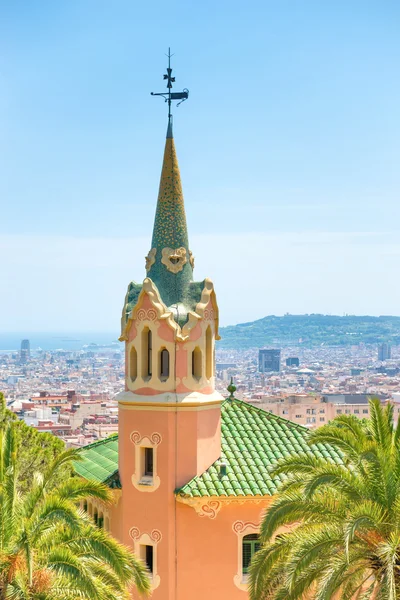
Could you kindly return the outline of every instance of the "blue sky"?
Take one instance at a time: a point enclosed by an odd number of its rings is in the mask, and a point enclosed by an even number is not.
[[[190,88],[190,99],[175,111],[175,133],[197,279],[209,275],[215,282],[223,324],[243,322],[271,314],[318,312],[341,314],[399,314],[400,212],[400,78],[400,3],[393,1],[319,0],[164,2],[101,1],[3,0],[0,4],[0,259],[3,286],[0,301],[0,328],[4,331],[117,331],[126,286],[131,279],[144,279],[144,257],[150,245],[166,126],[166,111],[161,99],[150,97],[150,91],[162,91],[167,47],[172,46],[176,89]]]

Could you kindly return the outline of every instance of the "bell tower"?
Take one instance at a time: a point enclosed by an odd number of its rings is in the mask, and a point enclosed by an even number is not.
[[[174,491],[195,476],[200,474],[219,458],[221,452],[220,433],[220,406],[223,398],[215,390],[215,342],[218,338],[218,309],[213,283],[209,278],[199,282],[193,280],[194,258],[190,249],[180,174],[173,135],[171,105],[174,100],[181,102],[188,98],[188,91],[172,92],[173,79],[169,52],[167,74],[163,77],[167,82],[167,92],[160,94],[168,103],[168,125],[151,247],[146,258],[146,277],[142,284],[130,282],[123,307],[120,340],[125,342],[125,390],[118,395],[119,411],[119,472],[122,488],[119,511],[121,516],[119,538],[134,549],[147,563],[152,575],[154,599],[175,599],[176,571],[176,508]]]

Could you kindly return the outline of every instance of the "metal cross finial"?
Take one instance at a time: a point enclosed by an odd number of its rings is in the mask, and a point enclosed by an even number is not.
[[[159,96],[163,97],[168,104],[168,123],[170,126],[172,117],[171,109],[172,101],[177,99],[177,107],[183,102],[188,99],[189,93],[188,89],[184,88],[182,92],[172,92],[172,84],[175,83],[175,77],[172,77],[171,59],[172,55],[169,47],[167,56],[168,58],[168,62],[167,73],[163,75],[163,79],[167,81],[167,85],[168,91],[163,93],[155,93],[151,92],[151,95],[155,96]]]

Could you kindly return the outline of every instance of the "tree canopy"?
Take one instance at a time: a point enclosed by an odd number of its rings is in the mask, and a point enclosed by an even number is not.
[[[93,600],[120,600],[129,598],[133,586],[141,593],[147,593],[151,587],[145,566],[128,548],[120,544],[102,529],[98,528],[85,512],[79,508],[79,502],[92,497],[107,505],[113,500],[112,491],[102,484],[77,477],[62,477],[80,457],[76,450],[63,450],[50,459],[51,452],[43,455],[39,462],[40,470],[32,473],[29,477],[31,483],[28,490],[22,491],[27,483],[26,462],[23,446],[27,441],[21,434],[20,424],[6,414],[4,407],[0,415],[0,600],[64,600],[70,599]]]
[[[370,420],[362,421],[351,415],[343,415],[310,434],[309,444],[331,444],[341,453],[342,464],[335,464],[328,458],[317,458],[308,453],[289,457],[278,463],[273,472],[283,480],[276,497],[266,513],[261,529],[261,547],[254,557],[250,570],[250,600],[295,600],[306,597],[311,600],[328,600],[338,596],[342,600],[374,598],[378,600],[395,600],[400,592],[400,419],[395,427],[393,405],[388,404],[384,409],[377,398],[370,401]]]
[[[39,432],[33,427],[28,425],[23,421],[17,419],[16,415],[6,408],[6,403],[3,395],[0,391],[0,426],[13,421],[14,423],[14,431],[17,441],[18,447],[19,475],[17,484],[19,490],[23,492],[29,490],[33,482],[33,477],[36,472],[42,472],[59,453],[66,449],[63,441],[59,438],[50,433],[44,432]],[[54,479],[54,485],[62,481],[71,476],[73,471],[70,463],[65,465],[59,470],[57,478]]]

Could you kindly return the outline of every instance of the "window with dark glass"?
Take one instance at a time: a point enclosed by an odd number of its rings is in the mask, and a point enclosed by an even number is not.
[[[149,329],[148,334],[148,361],[147,359],[148,365],[148,376],[151,377],[152,373],[152,333]]]
[[[213,359],[212,336],[212,332],[210,326],[208,326],[206,332],[206,378],[209,379],[213,376]]]
[[[242,570],[243,574],[247,574],[249,571],[249,567],[254,554],[260,549],[259,534],[250,534],[243,537],[242,548]]]
[[[145,548],[145,562],[147,567],[151,574],[152,572],[153,574],[153,546],[151,545],[146,545]]]
[[[170,360],[169,351],[165,348],[161,350],[160,355],[160,377],[164,379],[168,378],[169,376],[169,364]]]
[[[152,376],[152,332],[146,327],[142,332],[142,377],[146,379]]]
[[[153,464],[153,448],[145,448],[144,451],[144,475],[147,476],[153,476],[154,465]]]
[[[195,379],[200,380],[200,379],[202,375],[202,354],[201,350],[198,346],[193,350],[192,355],[192,374]]]

